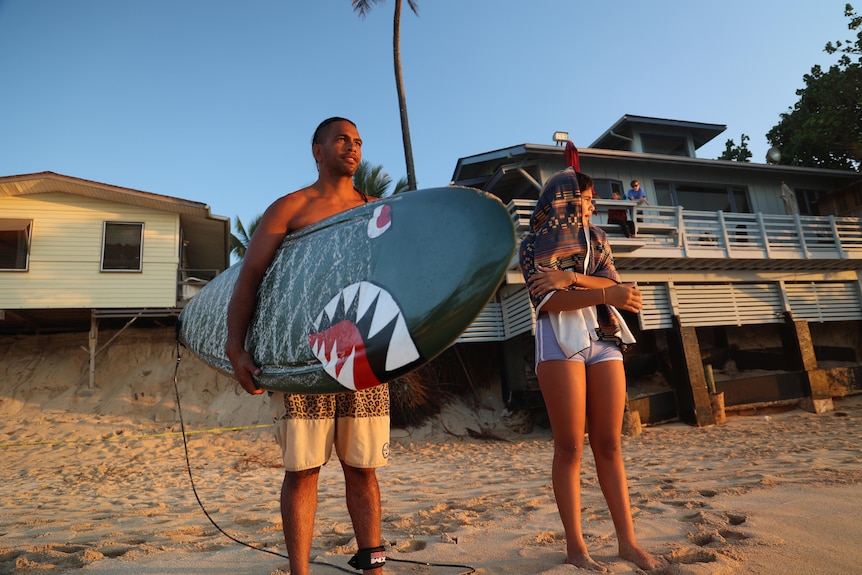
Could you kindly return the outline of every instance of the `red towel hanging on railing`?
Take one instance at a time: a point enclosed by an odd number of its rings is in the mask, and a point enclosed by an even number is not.
[[[567,166],[573,167],[576,172],[580,172],[579,157],[577,149],[571,141],[568,141],[566,145],[565,154],[566,158]]]

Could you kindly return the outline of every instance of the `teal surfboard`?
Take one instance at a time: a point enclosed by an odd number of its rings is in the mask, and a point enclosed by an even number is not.
[[[246,343],[262,373],[255,382],[265,390],[320,394],[368,388],[403,376],[441,353],[461,335],[496,293],[515,252],[515,231],[507,209],[496,197],[471,188],[445,187],[407,192],[345,211],[285,237],[264,277]],[[185,346],[212,367],[233,378],[232,368],[225,354],[227,309],[241,261],[216,277],[188,302],[179,318],[179,335]]]

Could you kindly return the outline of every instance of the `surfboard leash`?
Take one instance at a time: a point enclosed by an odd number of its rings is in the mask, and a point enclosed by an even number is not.
[[[206,509],[197,491],[191,467],[186,430],[182,413],[180,397],[178,386],[178,371],[182,357],[180,352],[181,342],[179,338],[179,332],[177,329],[176,346],[176,359],[173,380],[177,410],[181,430],[186,468],[192,490],[199,507],[215,529],[234,542],[253,550],[266,553],[289,560],[289,555],[260,547],[241,540],[228,533],[220,526],[216,522]],[[476,573],[476,569],[467,565],[456,564],[436,563],[387,557],[386,562],[396,562],[431,567],[466,569],[456,575],[469,575]],[[309,563],[324,566],[353,575],[360,571],[349,569],[333,564],[314,559]]]

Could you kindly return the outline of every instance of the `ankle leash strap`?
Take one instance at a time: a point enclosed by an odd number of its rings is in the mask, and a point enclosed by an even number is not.
[[[347,563],[356,570],[368,570],[382,568],[386,561],[386,552],[384,546],[377,546],[379,547],[360,549]]]

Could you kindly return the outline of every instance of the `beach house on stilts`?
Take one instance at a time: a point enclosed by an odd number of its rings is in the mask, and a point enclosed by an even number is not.
[[[524,233],[543,182],[566,165],[563,143],[570,138],[578,146],[582,170],[595,178],[597,199],[593,223],[606,229],[622,279],[637,282],[645,297],[645,310],[629,317],[639,342],[626,358],[630,404],[646,423],[678,419],[696,425],[710,425],[716,420],[714,396],[722,393],[725,410],[759,409],[764,406],[799,405],[815,413],[832,410],[832,398],[862,391],[862,186],[858,172],[696,158],[696,150],[726,130],[722,125],[625,115],[587,147],[580,134],[560,134],[559,143],[517,145],[458,159],[451,184],[479,188],[499,197],[508,206],[519,235]],[[460,342],[499,341],[503,366],[501,376],[504,399],[511,410],[542,404],[533,369],[533,315],[516,260],[495,299]],[[625,193],[635,179],[646,189],[649,205],[610,199],[614,190]],[[614,215],[625,213],[629,229],[608,218],[610,209]]]
[[[114,339],[99,340],[99,326],[123,329],[129,326],[157,322],[172,324],[188,300],[208,281],[229,266],[230,219],[212,214],[206,204],[48,172],[0,177],[0,335],[89,331],[87,348],[90,355],[89,387],[93,387],[96,355]]]

